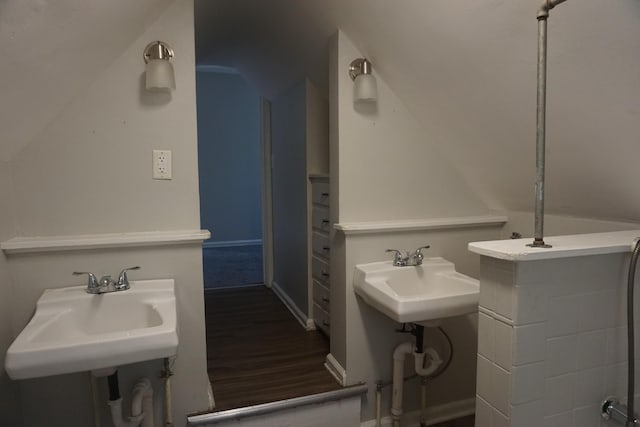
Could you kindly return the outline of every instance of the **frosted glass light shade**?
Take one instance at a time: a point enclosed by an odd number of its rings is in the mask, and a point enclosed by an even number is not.
[[[374,76],[370,74],[360,74],[355,78],[354,83],[354,103],[371,103],[377,101],[377,84],[376,80]]]
[[[168,90],[175,89],[175,78],[172,64],[168,60],[162,59],[151,59],[146,65],[146,90]]]

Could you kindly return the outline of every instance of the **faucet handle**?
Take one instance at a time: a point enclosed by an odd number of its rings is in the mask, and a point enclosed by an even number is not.
[[[422,252],[423,249],[429,249],[430,247],[430,245],[424,245],[426,246],[422,246],[416,249],[414,255],[413,255],[419,265],[422,261],[424,257],[424,256]]]
[[[132,267],[126,268],[120,272],[116,287],[117,290],[124,290],[129,289],[129,283],[127,275],[127,271],[133,270],[137,270],[141,268],[140,266],[136,266]]]
[[[395,249],[386,249],[385,252],[394,252],[395,254],[393,264],[396,266],[404,266],[406,263],[406,257],[402,252],[402,251]]]
[[[422,246],[416,249],[415,254],[417,255],[421,255],[423,249],[429,249],[430,247],[430,245],[424,245],[426,246]]]
[[[93,273],[89,272],[83,272],[75,271],[71,274],[76,275],[88,275],[88,279],[87,286],[88,289],[98,289],[99,287],[98,279],[97,278]]]

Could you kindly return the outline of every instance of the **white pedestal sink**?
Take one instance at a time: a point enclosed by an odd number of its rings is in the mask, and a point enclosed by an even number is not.
[[[354,291],[368,304],[399,323],[415,323],[428,322],[444,318],[477,312],[479,297],[479,281],[457,272],[456,273],[454,264],[440,257],[424,258],[422,265],[414,266],[397,267],[390,261],[356,265],[353,283]]]
[[[8,349],[5,362],[6,373],[13,379],[23,379],[109,368],[126,364],[172,356],[176,354],[178,343],[176,313],[176,303],[173,279],[131,281],[129,290],[96,295],[85,293],[86,286],[80,286],[46,290],[38,300],[34,316]]]

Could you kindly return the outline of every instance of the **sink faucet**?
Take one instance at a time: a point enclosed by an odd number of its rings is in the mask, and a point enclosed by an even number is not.
[[[393,263],[393,265],[401,267],[406,266],[416,266],[421,265],[424,257],[421,250],[430,248],[429,244],[418,248],[417,248],[413,254],[407,252],[406,254],[399,250],[395,249],[387,249],[386,252],[395,252]]]
[[[88,277],[86,292],[92,294],[99,294],[126,290],[130,288],[130,286],[127,275],[127,271],[140,269],[140,265],[135,267],[125,268],[120,272],[118,280],[116,281],[109,275],[102,276],[99,281],[93,273],[89,272],[73,272],[73,275],[87,275]]]

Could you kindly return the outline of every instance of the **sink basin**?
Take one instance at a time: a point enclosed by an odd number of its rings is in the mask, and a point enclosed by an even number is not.
[[[479,298],[479,281],[455,271],[454,264],[440,257],[425,258],[421,266],[396,267],[390,261],[356,265],[353,283],[354,291],[368,304],[397,322],[406,323],[421,323],[476,312]]]
[[[45,290],[38,300],[34,316],[8,349],[5,361],[6,373],[13,379],[23,379],[109,368],[131,363],[167,357],[175,355],[178,344],[174,279],[131,281],[129,290],[96,295],[85,293],[86,286],[78,286]]]

